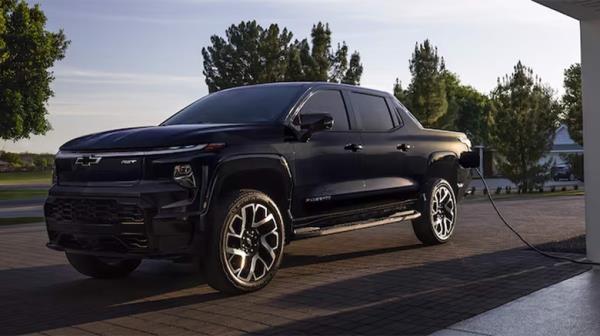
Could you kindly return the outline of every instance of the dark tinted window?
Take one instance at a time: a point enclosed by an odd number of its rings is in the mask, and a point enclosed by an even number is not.
[[[314,93],[304,105],[301,112],[301,115],[322,113],[328,113],[333,117],[334,121],[333,131],[342,131],[349,130],[349,125],[348,118],[344,102],[340,91],[334,90],[324,90]]]
[[[299,86],[259,86],[255,87],[245,87],[227,90],[211,94],[195,102],[182,110],[163,123],[165,125],[211,123],[240,123],[271,122],[275,121],[283,115],[299,97],[304,90]]]
[[[395,104],[400,114],[401,118],[406,118],[407,120],[409,119],[419,127],[422,128],[421,124],[411,112],[409,112],[407,108],[398,101],[396,99]]]
[[[399,127],[403,126],[404,124],[403,119],[402,121],[401,115],[402,113],[400,108],[398,107],[397,106],[395,113],[393,113],[394,118],[396,126]]]
[[[364,130],[389,130],[395,127],[394,126],[388,106],[384,97],[358,93],[353,92],[351,95],[352,103],[353,108],[360,118],[363,131]]]

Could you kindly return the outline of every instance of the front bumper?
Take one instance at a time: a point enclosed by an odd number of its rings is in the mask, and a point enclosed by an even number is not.
[[[174,256],[191,253],[195,245],[201,216],[197,200],[197,191],[186,189],[168,181],[162,182],[144,182],[128,187],[83,187],[54,185],[51,189],[44,208],[49,240],[48,247],[56,250],[105,256],[117,256],[143,258]]]

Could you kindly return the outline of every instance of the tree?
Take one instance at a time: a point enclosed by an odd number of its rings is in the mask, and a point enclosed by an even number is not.
[[[7,162],[13,167],[21,167],[23,163],[19,154],[15,153],[7,152],[0,152],[0,159]]]
[[[353,85],[360,85],[360,81],[363,71],[363,66],[360,61],[360,57],[359,53],[355,51],[351,55],[348,68],[344,76],[341,81],[341,83]]]
[[[457,130],[466,133],[475,144],[486,144],[490,142],[488,129],[493,119],[488,98],[471,87],[463,85],[456,74],[446,69],[443,58],[439,57],[436,48],[432,46],[428,39],[423,44],[416,46],[410,64],[410,68],[412,76],[411,83],[407,89],[403,88],[401,83],[397,78],[393,90],[396,97],[415,113],[425,126],[449,130]]]
[[[331,33],[328,24],[322,24],[320,21],[318,24],[313,26],[311,33],[312,43],[312,48],[311,55],[313,62],[311,62],[313,66],[310,72],[308,79],[315,81],[328,81],[328,73],[331,62]]]
[[[525,66],[519,61],[511,75],[507,75],[502,79],[498,79],[497,87],[492,91],[491,100],[494,111],[494,134],[496,139],[494,147],[503,158],[499,165],[500,170],[505,176],[525,190],[529,190],[539,183],[538,176],[547,170],[550,163],[540,164],[539,160],[551,148],[553,135],[556,129],[560,112],[560,106],[553,96],[552,88],[543,85],[541,79],[533,74],[533,71]]]
[[[55,62],[62,59],[69,44],[62,30],[56,33],[45,30],[46,18],[39,5],[30,6],[24,0],[1,0],[0,6],[0,138],[6,140],[15,140],[27,138],[32,134],[45,134],[51,127],[47,119],[46,103],[53,94],[50,85],[54,78],[53,73],[49,70]]]
[[[444,60],[438,56],[437,48],[432,46],[429,40],[425,40],[423,44],[416,44],[413,55],[409,62],[409,68],[412,76],[412,80],[408,88],[408,101],[405,103],[421,122],[426,127],[436,127],[446,113],[448,106],[446,95],[445,84],[443,80],[443,74],[445,70]]]
[[[444,85],[445,97],[447,104],[446,112],[439,118],[435,125],[436,128],[448,130],[457,130],[457,120],[460,116],[462,106],[460,105],[461,99],[461,95],[464,90],[459,78],[456,74],[444,69],[439,76]]]
[[[447,113],[442,117],[438,123],[442,129],[455,130],[466,133],[472,142],[477,145],[490,144],[492,141],[489,130],[493,121],[492,114],[492,110],[487,96],[479,92],[471,86],[463,85],[460,81],[457,75],[445,69],[443,76],[446,89],[446,98],[448,102],[448,106]]]
[[[313,26],[311,33],[311,42],[306,39],[292,41],[293,34],[285,28],[281,31],[277,24],[271,24],[268,29],[264,29],[254,20],[230,26],[227,30],[225,38],[215,35],[211,36],[211,45],[202,49],[204,61],[204,72],[209,92],[213,92],[227,88],[250,84],[284,81],[325,81],[340,82],[358,85],[363,71],[358,52],[354,52],[348,61],[348,48],[345,42],[339,44],[334,52],[331,46],[331,31],[328,25],[320,22]]]
[[[396,77],[396,81],[393,87],[393,93],[396,98],[402,103],[407,106],[409,100],[408,95],[408,91],[402,87],[402,82],[397,78]]]
[[[268,29],[264,29],[254,21],[242,22],[238,25],[231,25],[226,31],[226,39],[216,35],[211,36],[211,46],[202,49],[204,60],[204,74],[206,78],[206,83],[210,92],[241,85],[283,80],[286,72],[287,64],[288,45],[293,35],[285,29],[281,30],[276,24],[271,24]]]
[[[565,92],[562,98],[562,104],[564,112],[564,121],[569,129],[569,134],[573,140],[583,146],[582,94],[581,81],[581,65],[578,63],[572,65],[564,71],[564,84]]]

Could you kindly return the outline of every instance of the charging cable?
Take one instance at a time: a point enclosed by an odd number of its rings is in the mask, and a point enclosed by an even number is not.
[[[480,169],[475,169],[475,170],[481,179],[487,191],[487,196],[492,206],[499,217],[506,227],[507,227],[527,246],[536,252],[546,257],[558,260],[566,261],[578,264],[600,266],[600,263],[592,262],[590,261],[573,259],[568,257],[556,255],[542,251],[533,245],[524,238],[506,219],[502,214],[498,208],[492,196],[489,188],[486,181],[479,170]]]

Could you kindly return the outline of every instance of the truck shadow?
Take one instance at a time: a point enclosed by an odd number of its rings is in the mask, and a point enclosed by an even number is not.
[[[201,272],[195,264],[178,264],[162,261],[145,261],[138,270],[127,278],[114,280],[101,280],[84,278],[77,273],[67,264],[0,270],[0,294],[2,309],[0,316],[0,334],[18,334],[29,333],[131,315],[196,304],[225,298],[228,296],[217,292],[206,286]],[[418,248],[423,245],[409,245],[321,256],[305,255],[285,255],[282,268],[296,267],[396,252]]]

